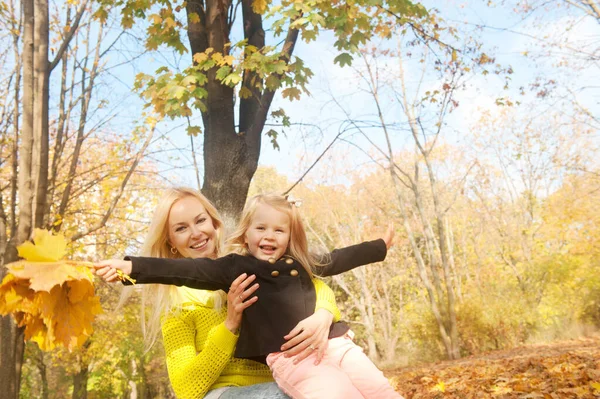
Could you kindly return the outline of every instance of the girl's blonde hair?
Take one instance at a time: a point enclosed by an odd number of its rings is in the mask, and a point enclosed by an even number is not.
[[[257,209],[261,205],[267,205],[287,215],[290,223],[290,239],[285,254],[295,258],[304,267],[311,277],[313,276],[313,267],[321,265],[317,259],[309,253],[307,235],[300,215],[296,205],[283,196],[274,194],[261,194],[253,197],[247,202],[242,214],[237,230],[227,239],[228,251],[247,256],[251,255],[245,242],[246,233],[250,226]]]
[[[195,198],[201,203],[212,220],[215,231],[215,237],[214,241],[215,249],[214,258],[220,256],[223,252],[223,223],[215,207],[206,197],[196,190],[184,187],[168,188],[157,205],[150,224],[147,235],[140,252],[140,256],[163,258],[182,258],[181,254],[171,252],[171,246],[168,239],[169,230],[168,225],[169,214],[172,207],[176,202],[184,198],[191,197]],[[177,311],[181,304],[179,300],[178,287],[170,285],[154,284],[149,284],[142,287],[142,323],[145,341],[147,350],[151,348],[156,341],[161,328],[161,316],[171,311]],[[216,291],[213,296],[215,309],[222,305],[222,291]],[[121,298],[121,305],[128,296],[131,292],[124,292]],[[149,311],[148,317],[145,316],[147,307]]]

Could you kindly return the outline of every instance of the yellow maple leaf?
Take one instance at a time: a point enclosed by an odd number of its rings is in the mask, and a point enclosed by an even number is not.
[[[99,300],[94,292],[93,275],[89,267],[92,263],[61,260],[66,252],[66,239],[61,235],[53,235],[46,231],[36,229],[34,236],[35,244],[28,242],[18,247],[19,255],[27,259],[6,265],[9,272],[0,285],[0,315],[12,314],[18,326],[25,327],[24,335],[26,340],[31,340],[37,343],[42,350],[51,350],[60,345],[70,350],[83,344],[93,333],[92,323],[96,315],[102,312]]]
[[[4,278],[0,287],[0,314],[6,314],[12,312],[13,310],[26,311],[28,310],[25,305],[29,303],[29,307],[34,305],[32,303],[35,292],[29,289],[29,284],[22,280],[16,278],[12,274],[7,274]]]
[[[34,229],[33,239],[34,243],[28,241],[17,247],[18,253],[19,256],[29,261],[35,261],[50,262],[57,261],[65,256],[66,250],[66,241],[63,235],[52,235],[49,231],[41,229]]]
[[[63,283],[65,281],[86,279],[93,282],[93,275],[86,262],[79,262],[64,260],[63,261],[49,262],[23,261],[18,261],[7,265],[9,272],[17,278],[28,279],[30,283],[30,288],[36,291],[50,291],[55,285]]]

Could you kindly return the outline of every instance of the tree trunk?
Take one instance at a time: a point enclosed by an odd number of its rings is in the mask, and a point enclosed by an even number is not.
[[[215,79],[216,68],[208,72],[206,109],[202,114],[204,129],[204,178],[202,190],[205,195],[214,202],[228,228],[234,227],[245,202],[250,182],[257,168],[260,152],[262,131],[275,93],[266,89],[260,91],[252,82],[259,78],[252,72],[244,71],[243,84],[252,94],[249,98],[240,99],[239,110],[239,131],[236,131],[234,90]],[[230,27],[228,17],[231,0],[191,0],[186,3],[186,10],[188,17],[188,33],[192,54],[203,52],[209,47],[223,54],[228,54]],[[262,16],[253,12],[251,6],[253,0],[242,0],[242,14],[245,40],[251,45],[261,49],[265,44],[265,35],[262,25]],[[293,52],[298,34],[298,30],[290,30],[283,45],[282,60],[288,61]],[[191,13],[199,15],[199,22],[192,22],[189,17]]]
[[[49,96],[49,63],[48,59],[49,37],[49,11],[48,0],[35,0],[34,59],[34,131],[34,142],[32,164],[35,191],[34,204],[34,226],[39,228],[43,227],[45,222],[48,181],[49,153],[49,123],[48,118]]]
[[[44,358],[44,353],[39,348],[36,343],[32,345],[34,354],[33,359],[34,357],[35,364],[40,374],[41,384],[41,399],[48,399],[49,397],[48,381],[47,374],[47,370]]]
[[[148,382],[145,367],[145,355],[141,355],[139,359],[138,372],[140,377],[139,388],[138,390],[140,399],[146,399],[151,397],[150,393],[148,389]]]
[[[22,4],[24,21],[22,62],[23,68],[23,94],[22,105],[23,109],[22,128],[20,133],[18,189],[18,221],[16,230],[7,246],[4,261],[8,263],[17,260],[16,246],[28,239],[33,225],[42,226],[46,199],[48,164],[48,6],[47,0],[24,0]],[[24,348],[23,329],[17,328],[11,315],[0,319],[0,390],[3,398],[12,399],[18,397]],[[1,277],[5,275],[6,269],[2,268]]]
[[[208,92],[207,109],[203,114],[204,128],[204,174],[203,193],[213,201],[227,224],[232,227],[235,223],[244,204],[251,179],[256,169],[258,161],[258,153],[251,154],[247,145],[244,132],[238,135],[235,128],[234,103],[234,93],[232,88],[222,84],[215,78],[216,68],[208,72],[208,82],[206,88]],[[206,4],[206,11],[201,19],[204,25],[197,30],[193,29],[197,24],[190,26],[189,36],[192,54],[205,51],[209,47],[226,54],[225,44],[229,43],[229,29],[227,14],[230,2],[226,1],[208,0]],[[191,1],[187,11],[198,10],[199,6]],[[253,158],[257,162],[248,162]]]
[[[32,223],[33,181],[31,175],[31,159],[33,143],[33,110],[34,88],[34,0],[24,0],[22,4],[24,21],[23,40],[23,124],[21,134],[18,185],[19,207],[19,220],[16,233],[12,237],[6,248],[4,260],[7,264],[17,259],[16,245],[29,237]],[[5,316],[0,321],[0,373],[0,391],[5,399],[18,399],[20,375],[24,348],[23,339],[23,329],[17,327],[14,322],[12,316]],[[6,268],[1,269],[1,278],[6,274]]]
[[[80,371],[73,376],[73,390],[72,399],[87,399],[87,391],[88,373],[88,369],[87,365],[82,364]]]

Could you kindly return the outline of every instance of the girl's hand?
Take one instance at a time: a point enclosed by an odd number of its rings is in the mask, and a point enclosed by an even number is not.
[[[246,273],[243,273],[234,280],[227,294],[227,317],[224,323],[226,328],[236,335],[240,327],[243,311],[257,301],[258,297],[255,296],[247,300],[259,287],[258,283],[248,287],[255,279],[255,274],[248,277]]]
[[[125,275],[130,275],[132,270],[132,261],[118,260],[112,259],[114,260],[105,260],[98,263],[94,264],[94,273],[105,280],[106,282],[110,282],[121,281],[117,273],[117,270],[121,270]]]
[[[284,337],[287,341],[280,349],[285,352],[286,357],[296,356],[294,364],[298,363],[314,352],[316,352],[316,356],[315,365],[319,364],[322,359],[328,344],[329,331],[333,320],[333,315],[328,311],[324,309],[317,309],[313,315],[299,322],[289,334]]]
[[[390,223],[387,230],[384,234],[382,238],[386,245],[386,249],[387,247],[388,251],[393,244],[394,233],[395,234],[393,223]]]

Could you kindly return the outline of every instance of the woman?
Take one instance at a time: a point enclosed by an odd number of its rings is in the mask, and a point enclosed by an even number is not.
[[[272,399],[287,398],[274,383],[270,371],[265,365],[251,360],[233,358],[233,354],[243,311],[261,298],[254,297],[249,299],[258,287],[253,276],[242,275],[235,280],[231,286],[224,305],[225,293],[162,285],[151,285],[143,287],[143,304],[148,304],[151,310],[145,331],[147,345],[153,345],[161,328],[169,376],[177,397],[182,399],[201,398],[220,399],[243,398],[259,398]],[[221,254],[223,243],[223,225],[215,208],[204,196],[195,190],[184,188],[168,189],[157,207],[150,226],[148,235],[140,253],[144,256],[174,258],[186,257],[191,258],[209,257],[216,258]],[[296,355],[296,360],[300,361],[310,354],[314,348],[318,348],[317,361],[321,358],[328,341],[329,328],[335,315],[339,320],[339,314],[333,293],[324,283],[318,280],[315,284],[317,293],[317,309],[314,314],[301,322],[285,337],[288,341],[282,347],[288,357]]]

